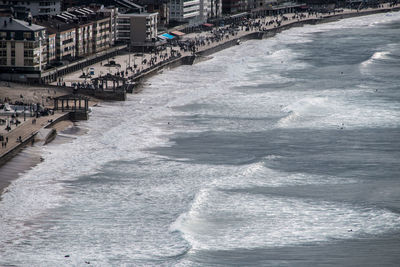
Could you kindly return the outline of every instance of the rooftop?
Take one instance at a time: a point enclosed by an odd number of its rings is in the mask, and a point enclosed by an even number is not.
[[[153,16],[159,14],[156,12],[154,13],[134,13],[120,14],[117,16],[124,17],[144,17]]]
[[[77,27],[85,25],[102,19],[106,19],[110,16],[105,15],[102,13],[96,13],[90,9],[84,8],[72,10],[68,12],[64,12],[50,18],[39,19],[35,22],[47,28],[50,33],[55,33],[55,32],[71,30]]]
[[[32,23],[30,26],[29,22],[24,21],[15,19],[11,19],[10,17],[0,17],[0,31],[35,31],[42,30],[46,29],[42,26]]]

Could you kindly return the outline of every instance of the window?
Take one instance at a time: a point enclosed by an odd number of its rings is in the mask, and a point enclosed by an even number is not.
[[[10,35],[11,39],[14,39],[15,35],[15,32],[10,32]]]
[[[31,59],[24,59],[24,66],[32,66],[33,64],[33,60]]]
[[[31,32],[24,32],[23,35],[24,39],[31,39],[32,37],[32,36]]]
[[[31,42],[25,42],[24,45],[24,49],[32,49],[33,47],[33,43]]]
[[[24,53],[24,57],[33,57],[33,50],[25,50]]]
[[[7,37],[7,33],[5,32],[0,32],[0,37],[2,38],[6,38]]]

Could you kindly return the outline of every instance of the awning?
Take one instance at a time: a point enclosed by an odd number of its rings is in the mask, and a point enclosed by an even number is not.
[[[171,39],[176,38],[174,36],[167,33],[163,34],[159,36],[158,37],[165,40],[166,39]]]
[[[236,14],[229,17],[230,18],[237,18],[241,17],[246,16],[250,13],[246,12],[243,12],[243,13]]]
[[[173,31],[170,33],[176,36],[181,36],[185,35],[185,33],[178,31]]]
[[[213,27],[213,24],[208,23],[204,23],[203,26],[208,27]]]

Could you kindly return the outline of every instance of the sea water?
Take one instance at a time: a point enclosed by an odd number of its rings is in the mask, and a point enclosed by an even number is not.
[[[89,263],[98,266],[358,266],[399,266],[400,255],[400,12],[348,19],[328,24],[291,29],[267,40],[247,42],[213,55],[213,59],[199,64],[171,69],[148,80],[142,92],[129,96],[126,102],[104,103],[94,108],[89,121],[80,123],[80,128],[87,128],[88,133],[63,144],[52,144],[44,148],[42,154],[44,161],[12,183],[0,202],[0,265],[23,266],[83,266]]]

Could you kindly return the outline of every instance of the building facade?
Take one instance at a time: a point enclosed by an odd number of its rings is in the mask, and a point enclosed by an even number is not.
[[[88,22],[86,23],[78,24],[76,28],[76,57],[83,57],[89,55],[93,53],[93,22]]]
[[[110,17],[104,17],[102,18],[98,18],[94,21],[93,26],[93,52],[99,52],[104,50],[110,47],[111,41],[111,24]]]
[[[111,45],[114,45],[117,40],[117,24],[118,12],[118,8],[114,7],[110,7],[106,8],[100,8],[95,12],[102,13],[104,17],[110,17],[110,22],[111,34],[110,39]]]
[[[155,41],[157,37],[157,25],[158,13],[144,13],[138,14],[132,13],[134,14],[119,14],[117,21],[117,37],[118,41],[128,43],[131,45],[136,46],[146,45]]]
[[[47,64],[50,64],[56,60],[56,34],[54,33],[49,33],[47,39]]]
[[[247,11],[248,7],[248,1],[246,0],[222,0],[222,10],[223,14],[236,14],[238,13]]]
[[[75,58],[76,54],[75,48],[76,40],[76,29],[73,27],[69,27],[64,30],[61,30],[57,32],[56,37],[56,56],[59,61],[66,60],[72,60]]]
[[[47,52],[46,29],[38,25],[33,24],[29,22],[18,20],[6,17],[0,17],[0,66],[1,72],[24,72],[41,71],[47,64]]]
[[[222,13],[222,0],[208,0],[208,14],[207,18],[209,19],[221,17]]]
[[[200,1],[208,1],[206,0],[172,0],[169,2],[170,20],[175,21],[182,23],[187,23],[190,25],[196,25],[201,23],[203,19],[201,15],[201,6],[204,7],[204,4],[201,4]]]
[[[24,1],[12,0],[6,0],[5,2],[14,9],[16,17],[22,19],[26,18],[30,16],[53,16],[59,14],[61,11],[61,0],[28,0]]]

